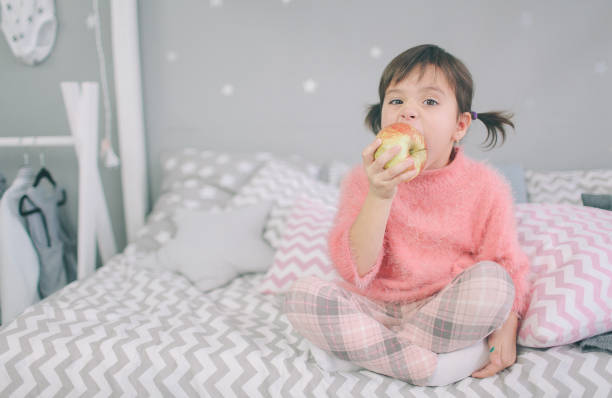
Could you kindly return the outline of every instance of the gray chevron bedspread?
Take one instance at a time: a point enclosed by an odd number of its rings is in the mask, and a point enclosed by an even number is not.
[[[536,397],[558,396],[608,397],[612,394],[612,355],[601,351],[583,352],[576,346],[564,346],[543,350],[520,348],[517,363],[497,376],[483,380],[469,378],[450,386],[434,388],[418,387],[368,371],[329,373],[320,369],[309,355],[304,341],[293,329],[279,309],[282,297],[256,293],[255,287],[264,274],[246,274],[206,294],[202,294],[181,275],[137,267],[125,254],[119,254],[91,278],[76,282],[34,306],[0,330],[0,397],[140,396],[265,397],[455,396]]]

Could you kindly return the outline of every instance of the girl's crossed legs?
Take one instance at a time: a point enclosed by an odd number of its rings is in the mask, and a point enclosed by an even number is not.
[[[415,302],[404,304],[375,301],[342,288],[333,282],[325,281],[315,277],[308,277],[297,280],[286,294],[283,311],[297,331],[316,346],[344,360],[350,361],[370,370],[418,385],[424,385],[436,369],[437,354],[459,350],[477,343],[503,324],[509,314],[514,298],[514,286],[508,272],[497,263],[485,261],[476,264],[457,275],[443,290],[428,298]]]

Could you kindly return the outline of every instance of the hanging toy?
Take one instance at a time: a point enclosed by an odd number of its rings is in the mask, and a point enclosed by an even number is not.
[[[106,65],[102,44],[98,0],[93,0],[93,13],[88,16],[86,22],[88,29],[93,29],[95,33],[96,48],[98,57],[105,115],[105,124],[104,122],[105,131],[104,136],[100,144],[100,157],[103,159],[105,167],[112,168],[119,166],[120,162],[119,158],[113,149],[111,134],[112,119],[105,64]]]
[[[112,148],[111,142],[107,138],[103,138],[101,142],[100,156],[103,158],[105,167],[110,168],[116,167],[120,164],[118,156],[115,153]]]
[[[0,26],[12,52],[19,60],[28,65],[33,66],[42,62],[49,56],[55,43],[57,28],[54,0],[0,0],[1,18]]]

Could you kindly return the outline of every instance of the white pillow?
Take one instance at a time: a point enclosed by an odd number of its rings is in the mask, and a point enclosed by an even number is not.
[[[229,206],[237,206],[254,203],[264,200],[271,200],[276,203],[271,212],[264,233],[264,238],[273,248],[278,249],[284,230],[285,220],[297,198],[301,196],[308,196],[335,207],[339,197],[339,188],[320,181],[299,170],[289,163],[281,160],[272,159],[259,169],[231,200]]]
[[[272,205],[272,201],[262,201],[251,205],[216,211],[206,212],[182,209],[177,209],[175,215],[176,235],[157,251],[150,254],[141,264],[148,267],[161,268],[178,272],[185,276],[200,290],[207,291],[225,284],[240,274],[250,272],[265,272],[272,263],[274,251],[261,237],[265,220]]]

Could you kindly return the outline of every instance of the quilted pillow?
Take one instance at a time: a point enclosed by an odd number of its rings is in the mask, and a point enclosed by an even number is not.
[[[152,212],[148,215],[146,223],[138,232],[137,237],[129,246],[128,251],[132,253],[143,253],[158,249],[164,244],[175,236],[176,226],[172,216],[179,210],[199,210],[203,211],[223,208],[228,203],[232,195],[227,191],[205,183],[197,178],[188,178],[178,183],[173,190],[163,193],[156,201]]]
[[[181,186],[184,180],[198,179],[202,182],[234,193],[267,159],[271,158],[270,154],[264,152],[245,154],[232,154],[207,150],[199,150],[195,148],[185,148],[169,152],[162,152],[160,157],[162,169],[162,182],[161,191],[166,192]]]
[[[282,159],[300,172],[309,176],[317,176],[320,172],[320,166],[296,154],[282,155],[275,155],[265,152],[241,153],[226,153],[189,147],[162,152],[160,158],[162,170],[162,187],[160,196],[156,200],[152,212],[148,215],[146,224],[140,230],[136,239],[128,244],[125,250],[130,254],[140,254],[159,249],[164,244],[175,237],[177,228],[173,219],[175,212],[184,210],[205,211],[224,208],[240,188],[270,159]]]
[[[581,205],[581,193],[586,192],[593,194],[612,194],[612,169],[601,169],[597,170],[552,171],[548,172],[536,172],[528,169],[525,174],[529,202],[534,203],[553,203]]]
[[[162,182],[161,191],[166,192],[182,186],[184,180],[198,179],[203,183],[222,189],[234,194],[251,178],[258,168],[270,159],[277,158],[289,163],[294,167],[312,176],[316,176],[319,172],[320,167],[296,154],[286,155],[276,155],[266,152],[238,153],[222,152],[198,149],[190,147],[172,151],[163,151],[160,157],[162,168]]]
[[[582,339],[612,330],[612,213],[594,208],[560,204],[516,204],[518,236],[522,247],[531,260],[531,279],[532,287],[529,305],[519,330],[518,341],[520,345],[532,347],[548,347],[572,343]]]
[[[339,195],[339,189],[316,179],[296,168],[291,164],[282,160],[272,159],[259,169],[231,200],[229,205],[236,206],[241,206],[255,203],[262,200],[272,200],[277,204],[271,211],[264,230],[264,239],[275,249],[279,247],[279,243],[285,226],[285,220],[296,199],[302,195],[310,196],[330,205],[336,205]]]
[[[333,223],[337,208],[314,198],[302,196],[295,201],[286,220],[286,228],[275,254],[271,265],[258,288],[259,293],[273,294],[286,292],[296,279],[306,276],[317,276],[326,280],[340,279],[329,257],[328,250],[328,236]]]

